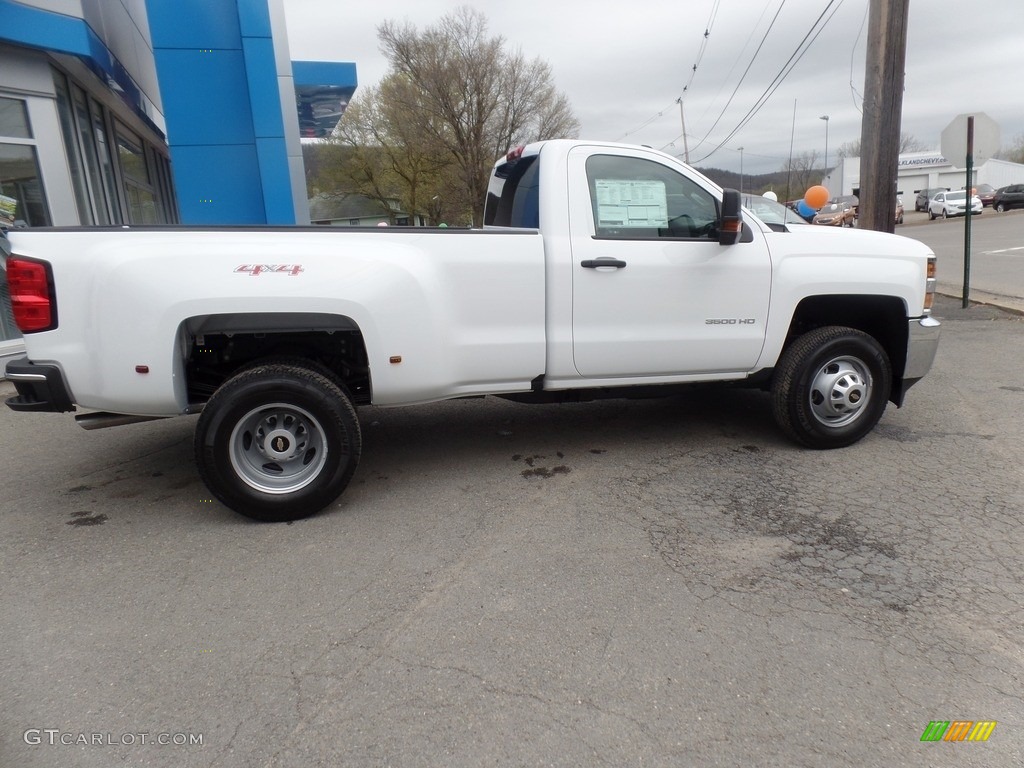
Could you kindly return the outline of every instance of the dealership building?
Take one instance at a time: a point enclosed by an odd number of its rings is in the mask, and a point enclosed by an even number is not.
[[[974,127],[971,178],[972,186],[987,184],[997,188],[1024,181],[1024,165],[993,158],[1001,146],[1001,134],[999,125],[985,113],[978,112],[971,115],[963,114],[956,116],[941,133],[940,149],[936,151],[915,152],[900,154],[898,160],[896,186],[906,208],[912,210],[917,192],[928,189],[958,190],[967,187],[967,133],[968,117],[972,118]],[[840,159],[835,167],[830,168],[823,182],[833,196],[859,194],[860,182],[860,157],[848,157]]]
[[[896,188],[907,210],[913,210],[915,194],[920,190],[941,188],[953,190],[962,189],[966,186],[966,169],[964,161],[952,162],[940,152],[918,152],[899,155]],[[986,183],[996,188],[1024,181],[1024,165],[988,157],[972,167],[972,185]],[[860,157],[842,158],[837,166],[831,168],[823,183],[833,195],[859,194],[860,182]]]
[[[289,225],[310,223],[300,137],[322,137],[333,129],[358,85],[353,63],[290,61],[282,0],[0,0],[0,225],[8,227],[169,224]],[[11,314],[6,281],[0,279],[0,361],[24,350]]]

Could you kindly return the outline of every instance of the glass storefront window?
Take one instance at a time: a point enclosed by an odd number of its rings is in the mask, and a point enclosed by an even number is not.
[[[15,323],[10,301],[9,289],[6,280],[0,274],[0,342],[8,341],[20,338],[20,333]]]
[[[92,199],[95,204],[95,215],[96,223],[100,225],[110,224],[110,220],[104,187],[101,179],[99,163],[97,157],[97,143],[93,133],[92,121],[89,114],[87,98],[83,90],[77,87],[73,87],[73,96],[76,121],[90,186],[92,191]]]
[[[32,138],[26,106],[23,100],[0,97],[0,136],[28,139]]]
[[[102,108],[94,99],[90,99],[90,112],[96,144],[97,154],[102,171],[102,181],[110,207],[113,224],[123,224],[120,206],[118,204],[116,191],[117,187],[106,125],[104,121]]]
[[[35,147],[28,145],[4,143],[0,140],[0,224],[10,227],[17,226],[50,226],[50,220],[41,182]]]
[[[165,223],[176,220],[173,185],[162,174],[169,169],[167,157],[152,143],[116,119],[113,113],[88,94],[85,88],[56,67],[52,71],[55,87],[57,112],[66,154],[68,169],[80,222],[84,225],[135,224]]]
[[[163,221],[151,183],[148,165],[141,141],[119,128],[116,137],[117,146],[128,205],[129,222],[135,224],[155,224]]]
[[[117,145],[123,173],[126,179],[148,185],[150,180],[144,154],[141,147],[141,143],[127,137],[120,131],[117,135]]]
[[[50,224],[49,212],[46,204],[32,132],[26,102],[21,99],[0,96],[0,226],[6,227],[45,226]],[[21,338],[14,322],[6,279],[0,276],[0,356]]]
[[[81,154],[77,139],[66,80],[62,74],[54,72],[57,108],[71,178],[81,224],[90,225],[95,223],[88,189],[82,168]]]

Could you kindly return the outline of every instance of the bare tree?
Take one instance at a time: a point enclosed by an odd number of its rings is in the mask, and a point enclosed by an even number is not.
[[[464,200],[474,225],[480,225],[490,168],[496,157],[515,144],[526,141],[571,136],[580,128],[565,97],[553,87],[550,66],[538,59],[527,61],[520,52],[507,53],[504,38],[488,36],[486,17],[465,5],[421,32],[411,25],[387,21],[377,29],[382,50],[389,60],[393,78],[401,78],[409,87],[380,93],[387,105],[419,134],[415,140],[427,143],[430,153],[443,151],[452,167],[449,175],[462,189],[447,189],[445,196]]]
[[[438,204],[447,178],[448,157],[443,147],[438,146],[422,128],[420,122],[407,120],[398,105],[415,101],[415,96],[407,79],[391,74],[377,87],[363,89],[346,110],[344,118],[332,136],[321,142],[322,162],[318,163],[318,172],[308,182],[326,194],[342,197],[358,194],[377,202],[382,212],[393,219],[397,207],[408,214],[426,214],[436,223],[442,220],[444,212]]]
[[[900,138],[899,153],[917,152],[926,151],[931,148],[911,134],[905,133],[901,133]],[[838,158],[856,157],[860,157],[861,153],[861,140],[858,139],[843,143],[837,151]]]
[[[811,186],[818,183],[821,175],[821,169],[817,168],[818,156],[816,151],[802,152],[801,154],[784,163],[783,170],[787,175],[786,200],[790,200],[802,198],[807,189]]]
[[[1016,163],[1024,163],[1024,133],[1016,135],[1010,147],[1003,147],[994,157]]]

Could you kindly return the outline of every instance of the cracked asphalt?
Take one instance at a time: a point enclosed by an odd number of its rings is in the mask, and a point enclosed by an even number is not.
[[[672,399],[528,407],[488,398],[396,410],[363,409],[364,457],[351,487],[336,505],[313,519],[286,525],[256,525],[210,501],[191,462],[191,418],[85,433],[67,416],[0,413],[4,468],[0,482],[0,766],[39,767],[582,766],[1003,766],[1024,764],[1024,586],[1024,426],[1024,317],[942,299],[943,336],[936,367],[865,440],[846,450],[814,453],[787,442],[775,428],[764,392],[701,389]],[[987,743],[921,743],[922,731],[934,720],[998,721]],[[201,735],[202,745],[154,745],[158,734]]]

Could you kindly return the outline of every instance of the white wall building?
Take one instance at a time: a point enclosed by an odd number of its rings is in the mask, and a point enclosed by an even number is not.
[[[913,206],[913,198],[919,190],[931,188],[963,189],[966,185],[966,168],[953,163],[936,151],[900,154],[896,182],[897,190],[908,210]],[[1024,183],[1024,165],[996,159],[988,159],[972,168],[972,185],[987,183],[997,188],[1016,183]],[[831,169],[823,181],[832,196],[856,194],[860,187],[860,157],[843,158],[837,166]]]

